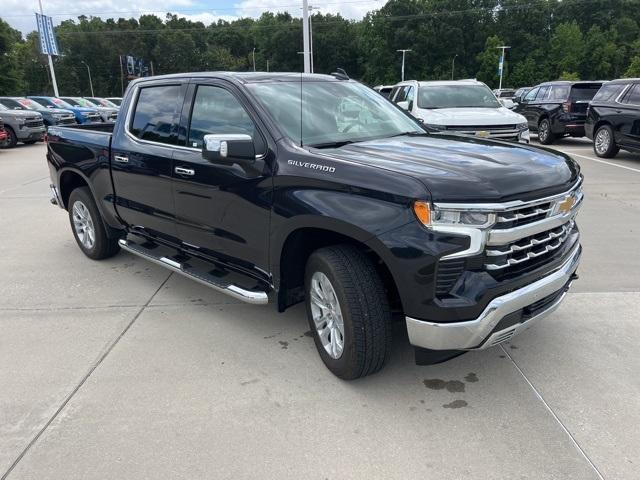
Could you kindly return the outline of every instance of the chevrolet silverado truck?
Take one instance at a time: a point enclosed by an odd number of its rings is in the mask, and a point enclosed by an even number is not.
[[[49,128],[47,157],[52,183],[52,202],[67,210],[75,241],[88,258],[100,260],[124,250],[250,304],[272,304],[279,312],[304,301],[312,335],[321,358],[330,371],[342,379],[356,379],[380,370],[390,354],[392,324],[403,322],[419,364],[439,362],[465,351],[490,348],[508,340],[557,309],[575,276],[582,250],[575,218],[583,198],[581,169],[568,155],[522,144],[434,132],[371,89],[343,75],[303,75],[296,73],[192,73],[137,79],[129,85],[116,123]]]

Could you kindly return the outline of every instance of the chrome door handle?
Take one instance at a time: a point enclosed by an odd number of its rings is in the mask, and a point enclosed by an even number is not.
[[[128,163],[129,161],[128,157],[127,156],[119,155],[114,155],[114,161],[121,163]]]
[[[176,174],[182,175],[191,176],[195,175],[195,170],[181,167],[175,167],[174,171],[175,171]]]

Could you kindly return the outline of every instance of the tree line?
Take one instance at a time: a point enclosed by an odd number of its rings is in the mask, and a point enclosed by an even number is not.
[[[509,45],[504,70],[503,86],[518,87],[555,79],[610,79],[628,76],[640,77],[640,0],[389,0],[383,7],[367,14],[357,22],[338,15],[316,13],[312,14],[314,66],[316,73],[330,73],[340,66],[352,77],[371,85],[396,83],[400,78],[401,49],[411,49],[406,58],[405,78],[422,79],[478,78],[494,88],[498,82],[498,45]],[[302,71],[302,21],[289,13],[266,12],[260,17],[218,22],[208,25],[169,14],[163,19],[153,15],[143,15],[136,19],[81,16],[74,20],[65,20],[55,29],[63,56],[55,58],[55,69],[61,95],[90,95],[86,64],[90,67],[96,96],[119,96],[122,92],[119,55],[132,55],[153,63],[154,74],[216,70],[237,71],[252,70],[254,56],[257,71],[284,71]],[[40,54],[37,32],[31,32],[24,37],[0,18],[0,95],[53,94],[46,58]]]

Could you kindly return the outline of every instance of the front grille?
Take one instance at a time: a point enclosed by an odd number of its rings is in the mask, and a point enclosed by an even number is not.
[[[463,134],[485,138],[494,138],[511,140],[518,139],[520,131],[516,125],[510,124],[512,125],[498,125],[476,126],[447,126],[446,130]]]
[[[75,122],[75,118],[74,116],[70,116],[68,117],[64,117],[59,119],[58,122],[60,124],[73,124],[77,122]]]
[[[438,264],[436,279],[436,295],[440,298],[447,296],[464,271],[465,267],[465,260],[461,258],[457,259],[442,260]]]
[[[496,214],[496,222],[489,234],[489,239],[484,251],[484,269],[497,279],[518,275],[539,267],[566,253],[566,249],[570,247],[567,243],[575,229],[575,218],[583,197],[580,185],[576,185],[573,190],[564,196],[538,201],[534,201],[501,211]],[[569,208],[563,212],[561,208]]]
[[[522,238],[512,243],[496,247],[489,247],[484,251],[487,258],[485,265],[486,270],[501,270],[515,265],[519,265],[559,249],[567,239],[574,226],[573,220],[565,224],[550,230],[534,235]]]
[[[25,123],[26,127],[31,128],[35,128],[44,126],[44,123],[42,119],[28,119]]]

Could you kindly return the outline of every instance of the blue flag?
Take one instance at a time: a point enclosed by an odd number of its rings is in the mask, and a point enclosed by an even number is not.
[[[59,56],[60,55],[53,26],[52,18],[47,16],[36,13],[36,19],[39,36],[41,53],[49,55]]]

